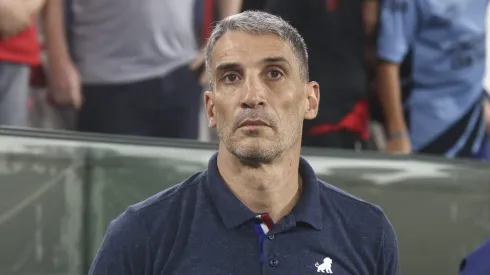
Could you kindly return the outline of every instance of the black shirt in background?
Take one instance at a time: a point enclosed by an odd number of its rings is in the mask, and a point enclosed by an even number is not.
[[[266,0],[243,0],[242,9],[242,11],[253,10],[263,10],[266,4]]]
[[[317,81],[320,85],[321,96],[319,116],[313,121],[306,121],[305,128],[321,123],[338,123],[353,107],[356,102],[366,97],[366,76],[364,62],[364,37],[362,15],[362,0],[268,0],[264,11],[280,16],[296,28],[303,37],[308,48],[310,80]],[[334,4],[334,9],[328,10],[328,1]]]

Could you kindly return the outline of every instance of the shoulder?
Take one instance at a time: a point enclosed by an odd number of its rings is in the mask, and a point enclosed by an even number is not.
[[[158,193],[145,200],[131,206],[127,208],[124,212],[111,222],[104,237],[103,242],[96,257],[93,262],[89,274],[100,274],[109,275],[108,270],[113,274],[118,274],[122,275],[131,274],[141,274],[142,269],[151,268],[144,264],[154,256],[156,250],[164,249],[160,244],[173,238],[176,230],[175,225],[182,216],[178,212],[185,208],[186,202],[199,194],[199,183],[201,183],[206,172],[202,172],[194,175],[182,182],[172,187]]]
[[[490,237],[479,247],[474,251],[469,254],[463,261],[460,266],[460,275],[478,275],[489,274],[490,270],[490,262],[488,261],[488,257],[490,254]]]
[[[147,199],[128,207],[126,211],[119,216],[116,220],[122,220],[127,219],[132,220],[137,217],[139,221],[137,222],[144,222],[150,227],[158,221],[163,219],[170,223],[167,219],[172,219],[176,215],[171,215],[179,211],[184,205],[185,200],[191,200],[200,195],[201,188],[200,184],[206,178],[207,171],[203,171],[195,174],[183,181],[152,196]]]
[[[336,206],[341,207],[344,209],[345,214],[349,214],[359,213],[359,216],[366,216],[372,219],[378,220],[382,220],[386,217],[382,209],[377,205],[370,203],[351,194],[339,188],[320,180],[318,180],[321,198],[328,201]]]
[[[111,236],[117,238],[121,235],[126,240],[132,240],[139,243],[148,241],[146,237],[151,237],[153,241],[155,237],[155,232],[165,232],[169,233],[169,225],[178,224],[177,220],[182,216],[178,214],[185,206],[185,201],[193,200],[199,193],[199,183],[202,181],[206,171],[195,174],[184,181],[162,191],[142,201],[130,206],[121,214],[111,222],[106,236]],[[126,236],[128,234],[131,236]]]
[[[381,207],[359,198],[339,188],[319,180],[318,180],[322,205],[327,212],[341,221],[344,229],[350,231],[349,234],[356,235],[363,238],[369,237],[377,243],[379,243],[386,233],[393,231],[393,227]]]

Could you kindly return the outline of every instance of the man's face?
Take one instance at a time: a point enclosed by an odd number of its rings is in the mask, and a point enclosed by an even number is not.
[[[242,32],[229,32],[220,38],[217,42],[212,53],[210,66],[212,75],[213,91],[205,93],[205,101],[210,127],[216,127],[221,143],[233,154],[243,161],[258,163],[268,163],[296,144],[300,143],[302,131],[303,119],[313,119],[316,115],[318,110],[319,90],[318,84],[314,82],[306,83],[300,76],[300,67],[290,45],[286,42],[273,35],[253,35]]]

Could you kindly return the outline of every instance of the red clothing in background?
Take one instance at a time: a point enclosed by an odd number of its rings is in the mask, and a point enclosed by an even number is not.
[[[38,39],[38,35],[35,18],[33,18],[31,26],[27,29],[15,36],[4,39],[0,39],[0,61],[5,61],[15,63],[19,63],[31,65],[36,65],[40,64],[40,47]]]

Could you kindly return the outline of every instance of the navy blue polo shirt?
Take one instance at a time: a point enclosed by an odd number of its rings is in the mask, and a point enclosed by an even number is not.
[[[460,275],[486,275],[490,274],[490,239],[488,239],[479,247],[465,258],[461,264],[460,269]]]
[[[303,182],[303,189],[300,199],[290,214],[274,224],[266,213],[254,213],[236,198],[225,184],[217,168],[217,153],[209,161],[208,169],[191,177],[183,182],[129,208],[110,224],[102,245],[88,274],[95,275],[205,275],[228,274],[238,275],[265,274],[297,275],[322,273],[339,275],[346,274],[352,275],[361,274],[393,275],[398,274],[398,255],[396,235],[392,226],[380,208],[352,196],[317,179],[312,167],[302,158],[299,169]]]

